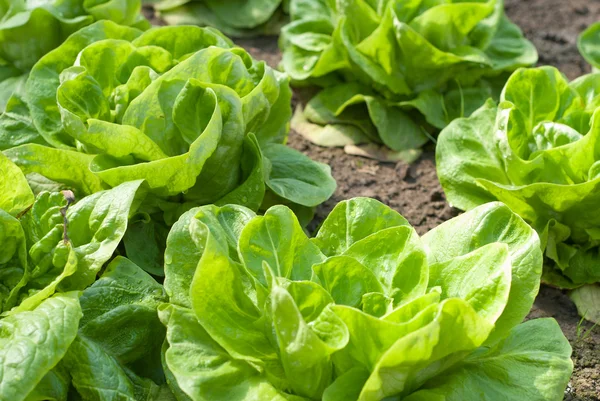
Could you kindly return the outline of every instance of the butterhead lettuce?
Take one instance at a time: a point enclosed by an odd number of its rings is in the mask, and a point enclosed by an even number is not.
[[[473,114],[470,118],[457,120],[442,131],[437,146],[436,155],[439,178],[450,204],[466,211],[491,200],[502,201],[535,228],[540,235],[547,262],[543,280],[560,288],[576,288],[600,282],[600,219],[596,206],[600,201],[600,111],[597,107],[600,103],[600,76],[596,74],[587,75],[570,82],[554,67],[542,67],[531,69],[520,69],[513,74],[504,88],[499,104],[490,102]],[[581,314],[590,318],[598,315],[598,305],[591,294],[600,291],[596,284],[588,288],[575,291],[574,296]]]
[[[136,180],[145,180],[151,193],[131,229],[138,234],[126,237],[128,252],[134,255],[155,255],[155,261],[162,253],[160,246],[168,228],[185,209],[204,204],[242,204],[254,210],[277,203],[285,203],[304,213],[329,198],[336,187],[328,166],[312,161],[306,156],[285,146],[289,129],[291,91],[286,76],[251,58],[249,54],[214,29],[186,26],[154,28],[144,32],[107,21],[100,21],[80,30],[34,65],[26,84],[27,94],[24,104],[19,102],[0,119],[0,148],[27,176],[36,193],[40,188],[71,189],[80,197]],[[161,261],[153,263],[152,272],[160,272],[163,265]]]
[[[241,206],[205,206],[189,210],[171,229],[167,243],[164,286],[170,301],[159,307],[159,315],[167,330],[162,363],[170,386],[179,399],[199,401],[286,400],[316,400],[331,401],[508,399],[561,400],[572,369],[571,348],[553,319],[541,319],[522,323],[538,291],[543,258],[537,235],[524,221],[499,202],[483,205],[439,226],[421,238],[402,216],[374,199],[358,198],[338,203],[315,236],[308,239],[290,208],[274,205],[262,217]]]
[[[336,1],[292,0],[290,5],[291,23],[283,28],[280,43],[283,53],[282,67],[297,84],[315,84],[324,88],[294,117],[293,126],[318,145],[339,146],[372,142],[383,145],[395,152],[406,153],[423,145],[431,134],[444,127],[455,118],[469,115],[491,96],[496,96],[505,79],[505,73],[536,62],[537,54],[532,44],[523,37],[521,31],[504,16],[503,0],[446,1],[384,0],[380,1],[352,0]]]

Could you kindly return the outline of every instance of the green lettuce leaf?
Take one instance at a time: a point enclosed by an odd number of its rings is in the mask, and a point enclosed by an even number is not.
[[[22,171],[4,155],[0,153],[0,174],[2,177],[0,184],[0,209],[14,216],[23,211],[33,204],[34,200],[34,196]]]
[[[0,373],[0,395],[2,399],[18,401],[36,399],[35,393],[48,397],[48,383],[54,380],[59,380],[60,373],[53,371],[54,366],[61,361],[77,334],[78,324],[82,314],[76,293],[66,293],[54,296],[45,300],[32,310],[19,312],[7,317],[0,319],[0,362],[2,366]]]
[[[490,340],[504,337],[510,329],[522,321],[528,313],[539,290],[542,261],[542,256],[538,235],[518,216],[507,207],[499,203],[487,203],[436,227],[423,236],[423,240],[427,245],[428,259],[429,263],[435,263],[436,269],[459,269],[462,274],[474,274],[473,279],[478,288],[474,289],[460,282],[460,275],[455,273],[448,275],[442,288],[454,287],[453,294],[462,293],[466,295],[472,291],[480,292],[488,289],[494,291],[494,296],[484,294],[482,299],[473,299],[477,302],[492,302],[489,298],[503,297],[507,294],[500,316],[496,316],[494,333],[490,336]],[[468,270],[465,266],[475,264],[481,256],[493,256],[498,258],[495,264],[505,264],[509,271],[503,271],[498,278],[494,277],[494,272],[487,272],[480,266],[476,269]],[[485,254],[473,259],[474,253],[479,249],[483,249],[495,244],[504,244],[508,249],[494,247],[495,252]],[[504,293],[506,283],[500,284],[507,277],[510,281],[508,294]],[[440,285],[429,282],[429,287]],[[503,254],[507,252],[501,259],[499,253]],[[494,285],[497,281],[500,286]]]
[[[180,399],[195,400],[202,400],[224,399],[235,401],[254,399],[267,399],[275,401],[293,400],[300,401],[300,397],[291,397],[280,392],[251,365],[243,361],[234,359],[217,343],[210,337],[198,322],[193,312],[189,309],[173,305],[166,305],[159,309],[160,318],[167,328],[167,343],[168,347],[165,352],[164,363],[176,380],[171,386],[177,385],[183,393]],[[202,358],[202,362],[198,363],[198,357]]]
[[[577,288],[571,292],[570,296],[577,308],[580,315],[586,319],[598,324],[600,323],[600,308],[598,308],[600,296],[600,286],[597,284],[593,285],[587,285]]]
[[[560,326],[552,319],[536,319],[516,326],[503,341],[493,347],[481,349],[471,355],[457,368],[425,384],[423,389],[406,398],[407,401],[444,400],[442,401],[463,400],[475,393],[483,400],[493,400],[499,397],[520,398],[525,397],[532,400],[558,400],[563,398],[568,379],[564,372],[572,370],[571,348],[567,341],[556,342],[551,339],[561,335]],[[495,381],[499,376],[503,377],[502,381]],[[502,383],[512,383],[508,387]]]
[[[61,361],[58,365],[47,373],[37,385],[33,391],[28,394],[26,401],[59,401],[66,400],[68,397],[70,382],[70,377],[68,371]]]
[[[165,329],[158,318],[157,307],[168,300],[163,286],[139,267],[122,256],[115,256],[127,230],[129,221],[147,195],[147,187],[141,188],[143,181],[133,181],[77,199],[72,191],[42,192],[34,198],[23,173],[3,155],[0,165],[8,180],[2,205],[13,214],[0,210],[0,308],[0,399],[30,401],[65,400],[70,399],[103,400],[125,399],[130,401],[169,399],[172,392],[165,387],[166,380],[161,361],[161,349],[165,336]]]
[[[123,257],[117,257],[108,266],[100,278],[84,291],[80,299],[83,314],[77,336],[64,358],[64,363],[72,378],[72,384],[80,395],[87,400],[109,400],[117,398],[131,401],[157,399],[159,391],[158,383],[164,382],[161,366],[159,350],[165,337],[165,329],[158,319],[156,311],[160,303],[166,300],[165,292],[161,285],[139,267]]]
[[[600,67],[600,48],[598,45],[598,39],[600,35],[600,23],[594,23],[582,32],[578,38],[577,44],[580,52],[587,62],[591,64],[594,70],[597,71]]]

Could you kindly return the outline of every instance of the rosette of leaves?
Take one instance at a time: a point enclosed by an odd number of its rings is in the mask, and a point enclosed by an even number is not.
[[[581,54],[589,64],[591,64],[595,73],[600,69],[600,21],[588,27],[578,38],[578,47]]]
[[[134,401],[158,399],[164,379],[160,362],[160,348],[166,331],[156,316],[157,304],[166,301],[164,290],[151,276],[125,258],[117,257],[108,264],[124,235],[130,215],[134,213],[144,192],[140,187],[142,181],[135,181],[76,200],[70,192],[43,192],[34,197],[24,176],[18,167],[0,154],[0,244],[0,387],[0,399],[15,401],[47,400],[66,401],[79,393],[80,399],[95,400],[121,399]]]
[[[435,0],[431,1],[395,0],[380,1],[352,0],[333,2],[305,0],[292,0],[290,6],[292,22],[283,28],[280,43],[283,53],[282,67],[297,84],[314,84],[324,88],[308,102],[303,111],[298,109],[292,125],[316,144],[327,146],[339,146],[369,143],[382,144],[391,150],[390,157],[396,154],[405,158],[415,154],[431,135],[457,117],[468,116],[491,96],[497,96],[508,72],[537,62],[537,53],[533,45],[525,39],[517,26],[511,23],[505,15],[502,0],[473,1]]]
[[[149,0],[158,16],[170,25],[191,25],[210,26],[218,29],[227,35],[234,37],[250,37],[260,35],[274,35],[279,34],[280,28],[287,21],[288,5],[288,0],[227,0],[223,1],[211,0]]]
[[[597,108],[600,103],[600,74],[587,75],[569,83],[559,71],[550,66],[532,69],[521,69],[514,73],[507,82],[498,105],[490,102],[466,119],[458,119],[441,132],[437,146],[436,154],[438,175],[450,204],[466,211],[488,201],[500,200],[534,227],[540,235],[547,260],[544,280],[552,285],[563,288],[575,288],[600,281],[600,217],[595,209],[600,201],[600,113]],[[595,285],[576,290],[573,294],[581,314],[587,318],[596,321],[600,319],[597,298],[600,294],[599,287]]]
[[[47,1],[3,0],[0,4],[0,58],[2,62],[0,68],[0,109],[4,110],[6,103],[14,90],[23,91],[27,73],[40,58],[53,49],[57,47],[71,34],[97,20],[108,19],[120,24],[133,26],[144,29],[148,28],[149,24],[140,14],[142,0],[53,0]]]
[[[383,400],[428,400],[507,399],[560,400],[571,373],[570,347],[554,319],[539,319],[522,323],[538,291],[542,266],[542,254],[536,232],[501,203],[491,203],[477,208],[439,226],[421,238],[402,216],[374,199],[358,198],[338,204],[321,226],[316,237],[308,239],[290,208],[274,205],[262,217],[241,206],[205,206],[190,210],[172,227],[167,244],[164,287],[171,301],[159,307],[159,315],[167,330],[163,362],[169,385],[178,398],[197,401],[286,400],[360,401]]]
[[[20,104],[0,119],[0,145],[6,155],[26,173],[33,188],[66,187],[82,196],[138,179],[145,180],[151,193],[137,218],[137,235],[125,238],[130,252],[136,258],[151,254],[160,259],[163,250],[147,244],[162,243],[151,238],[155,235],[164,237],[170,226],[185,209],[204,204],[242,204],[254,210],[276,203],[286,203],[306,215],[312,214],[312,208],[330,197],[336,187],[329,168],[284,145],[289,129],[291,91],[286,76],[253,59],[216,30],[191,26],[153,28],[145,32],[106,21],[100,21],[75,33],[62,45],[41,59],[33,68],[27,82],[26,107]],[[163,262],[155,262],[153,272],[160,273]],[[148,267],[137,258],[136,263]]]

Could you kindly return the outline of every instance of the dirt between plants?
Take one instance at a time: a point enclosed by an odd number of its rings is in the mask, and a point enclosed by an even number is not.
[[[315,219],[308,229],[314,230],[338,201],[359,196],[376,198],[398,211],[422,234],[459,213],[447,204],[435,171],[434,144],[426,146],[422,156],[412,165],[401,163],[379,163],[375,161],[345,154],[342,149],[321,148],[309,142],[296,133],[291,131],[288,144],[317,160],[330,165],[338,187],[333,197],[317,209]],[[505,0],[507,15],[517,24],[538,49],[540,65],[554,65],[572,79],[590,71],[590,67],[578,53],[576,42],[578,34],[593,22],[600,21],[600,0]],[[589,322],[581,322],[576,310],[566,294],[553,288],[542,287],[534,306],[528,318],[552,317],[556,319],[573,347],[574,373],[564,397],[568,401],[600,401],[600,327],[593,327]],[[277,67],[281,57],[276,38],[256,38],[235,41],[246,49],[256,58],[264,60],[273,67]],[[497,400],[502,401],[527,401],[523,400]]]

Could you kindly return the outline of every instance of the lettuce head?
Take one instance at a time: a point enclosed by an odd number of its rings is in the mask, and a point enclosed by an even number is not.
[[[455,118],[469,115],[489,97],[497,97],[508,73],[520,67],[534,64],[538,60],[535,48],[506,17],[502,0],[444,1],[385,0],[381,1],[353,0],[336,1],[292,0],[290,5],[291,23],[283,28],[280,43],[283,53],[282,66],[295,83],[323,87],[308,103],[303,110],[298,109],[293,122],[295,128],[318,145],[339,146],[369,143],[381,144],[400,155],[413,153],[433,135]]]
[[[590,74],[570,82],[553,66],[517,70],[510,78],[503,90],[499,103],[489,102],[468,118],[456,120],[441,132],[436,151],[438,175],[450,204],[464,210],[469,210],[483,203],[495,200],[502,201],[535,228],[539,234],[546,259],[544,281],[557,287],[575,289],[573,296],[582,315],[595,320],[600,319],[596,297],[600,295],[600,288],[594,284],[600,282],[600,216],[597,212],[600,194],[600,74]]]
[[[287,204],[308,219],[315,206],[329,198],[336,187],[328,166],[314,161],[285,145],[289,128],[291,92],[287,76],[256,60],[216,30],[191,26],[161,27],[143,31],[106,21],[99,21],[72,34],[64,43],[41,59],[33,68],[26,83],[25,101],[13,97],[7,111],[0,119],[0,148],[25,174],[34,191],[69,189],[79,198],[135,180],[145,180],[150,193],[131,228],[138,234],[126,237],[127,247],[133,255],[151,255],[160,260],[168,227],[185,211],[194,206],[206,204],[240,204],[256,210],[278,203]],[[155,272],[162,270],[162,260],[153,264]]]
[[[167,244],[164,286],[170,302],[159,306],[159,315],[167,330],[162,362],[171,390],[182,399],[198,401],[245,401],[254,400],[328,401],[431,400],[504,399],[561,400],[572,369],[571,348],[554,319],[540,319],[521,323],[530,309],[539,287],[542,268],[542,254],[537,233],[507,207],[497,202],[483,205],[439,226],[421,238],[402,216],[374,199],[358,198],[338,203],[313,239],[306,236],[290,208],[274,205],[262,217],[241,206],[205,206],[190,210],[172,227]]]

